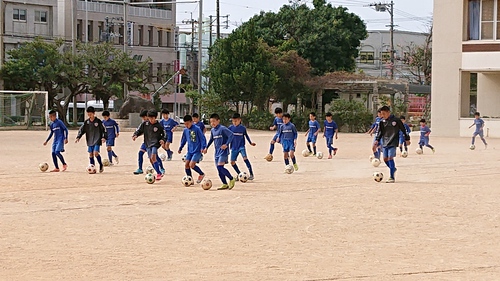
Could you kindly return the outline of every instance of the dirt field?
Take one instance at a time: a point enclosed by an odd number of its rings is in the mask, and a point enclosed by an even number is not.
[[[290,175],[285,175],[280,145],[275,152],[275,161],[268,163],[264,159],[272,133],[249,131],[257,147],[247,147],[257,179],[247,184],[237,183],[233,191],[203,191],[199,186],[188,188],[182,186],[183,164],[177,154],[172,162],[165,162],[167,174],[163,180],[152,185],[145,184],[144,176],[133,176],[140,142],[130,140],[131,133],[123,133],[117,141],[116,151],[120,158],[120,164],[106,169],[103,174],[89,175],[85,171],[88,161],[85,142],[67,144],[65,155],[70,170],[63,173],[43,173],[38,170],[38,163],[47,162],[52,166],[49,146],[43,147],[47,132],[2,132],[1,136],[0,158],[4,166],[0,170],[0,280],[357,280],[500,280],[500,140],[490,139],[488,151],[480,143],[475,151],[468,150],[470,139],[430,137],[436,148],[436,155],[426,149],[424,155],[415,155],[417,137],[413,139],[409,158],[396,158],[398,170],[395,184],[377,183],[372,180],[372,172],[381,171],[388,177],[388,169],[382,165],[378,168],[372,167],[368,160],[371,138],[365,135],[341,135],[336,144],[340,153],[332,160],[298,157],[300,170]],[[213,147],[200,166],[217,187],[220,183],[213,162]],[[298,152],[305,148],[305,137],[300,135]],[[176,132],[174,148],[178,148],[180,133]],[[324,141],[320,139],[319,150],[326,152]],[[70,130],[70,140],[74,139],[76,132]],[[246,165],[240,160],[240,169]]]

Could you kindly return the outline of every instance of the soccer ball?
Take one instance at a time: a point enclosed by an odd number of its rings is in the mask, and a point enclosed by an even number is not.
[[[49,167],[48,163],[40,163],[39,166],[40,171],[43,172],[47,171]]]
[[[265,157],[265,161],[266,159],[269,163],[270,162],[273,160],[273,155],[269,154]]]
[[[369,157],[369,161],[372,162],[375,157],[373,156],[375,155],[370,155]]]
[[[373,177],[374,181],[379,182],[381,182],[383,179],[383,173],[379,172],[375,172],[373,175]]]
[[[408,156],[408,152],[407,151],[403,151],[401,155],[403,158],[407,158]]]
[[[473,144],[471,145],[470,145],[469,149],[471,150],[475,150],[475,145]]]
[[[188,187],[194,184],[193,178],[191,176],[187,176],[187,175],[182,178],[182,182],[184,186]]]
[[[294,172],[294,168],[293,166],[289,164],[289,166],[288,164],[285,168],[285,173],[290,174],[292,174]]]
[[[146,169],[146,174],[154,174],[155,172],[155,170],[152,166],[148,166]]]
[[[104,166],[108,167],[110,164],[110,163],[109,159],[103,159],[102,162],[103,166]]]
[[[322,152],[318,152],[317,154],[317,158],[320,159],[324,158],[323,157],[323,153]]]
[[[150,173],[148,173],[147,175],[146,173],[145,180],[148,184],[152,184],[155,183],[155,179],[156,180],[154,175]]]
[[[302,156],[304,157],[308,157],[310,154],[310,152],[306,149],[302,151]]]
[[[92,164],[90,164],[87,168],[87,172],[90,174],[94,174],[96,173],[96,169],[94,165]]]
[[[417,148],[416,151],[417,154],[423,154],[423,150],[421,148]]]
[[[210,179],[204,179],[201,183],[201,187],[205,190],[209,190],[212,186],[212,183]]]
[[[247,182],[249,177],[247,173],[245,172],[241,172],[238,176],[238,180],[243,183]]]
[[[161,161],[166,161],[167,157],[168,156],[164,153],[160,153],[162,154],[159,154],[159,159],[160,157]]]
[[[185,154],[183,155],[181,160],[184,162],[186,161],[186,159],[187,155]]]
[[[378,158],[374,158],[371,163],[373,163],[371,164],[375,167],[378,167],[381,163],[381,162]]]

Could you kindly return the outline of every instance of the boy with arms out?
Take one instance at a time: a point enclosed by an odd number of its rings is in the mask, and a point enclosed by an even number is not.
[[[275,143],[277,142],[278,132],[283,123],[282,116],[283,118],[283,110],[279,107],[275,109],[275,117],[273,123],[273,124],[270,128],[271,131],[276,130],[277,132],[271,141],[270,145],[269,154],[264,158],[269,161],[270,161],[271,158],[275,148]]]
[[[316,156],[316,150],[317,152],[316,146],[317,136],[319,133],[321,128],[319,123],[316,119],[316,115],[314,111],[309,114],[310,121],[309,119],[308,125],[309,123],[309,128],[305,135],[307,138],[306,142],[306,146],[309,152],[309,154]],[[313,149],[311,149],[310,144],[312,144]]]
[[[201,183],[205,175],[201,169],[196,165],[201,158],[203,150],[205,149],[207,145],[205,136],[202,131],[198,127],[194,125],[194,121],[190,115],[187,115],[183,117],[185,127],[182,134],[181,143],[179,148],[178,153],[181,154],[182,150],[186,143],[188,143],[188,151],[186,155],[185,163],[185,167],[186,175],[192,177],[192,169],[199,174],[197,181],[197,183]]]
[[[472,141],[471,145],[474,145],[476,136],[479,135],[481,139],[485,146],[486,149],[487,147],[487,143],[484,137],[484,127],[485,123],[484,123],[483,119],[480,118],[480,114],[479,112],[475,112],[475,118],[474,122],[469,128],[473,127],[475,125],[476,127],[475,132],[474,132],[472,137]]]
[[[241,173],[236,163],[237,158],[240,153],[241,154],[250,174],[249,180],[253,180],[254,178],[253,170],[250,161],[248,160],[245,145],[245,138],[249,142],[251,146],[257,145],[251,141],[246,128],[241,123],[241,117],[239,113],[235,113],[232,118],[232,125],[228,128],[234,135],[230,146],[231,148],[231,165],[238,175]]]
[[[408,152],[408,148],[404,136],[403,132],[400,132],[399,141],[399,146],[401,154],[403,151],[403,145],[405,151]],[[411,130],[409,126],[406,122],[406,120],[405,116],[401,116],[400,119],[403,124],[408,135],[411,133]]]
[[[167,109],[163,109],[161,113],[163,118],[160,122],[160,123],[164,128],[166,135],[166,142],[164,146],[163,146],[167,153],[167,161],[171,161],[173,153],[170,149],[170,145],[173,141],[173,133],[179,124],[179,123],[174,120],[171,118],[169,118],[169,112]]]
[[[67,169],[67,165],[61,152],[64,152],[64,144],[68,144],[68,130],[64,123],[59,119],[57,118],[55,109],[49,112],[49,118],[51,121],[50,128],[51,132],[46,140],[42,145],[46,146],[49,140],[54,136],[52,147],[52,157],[55,168],[50,172],[60,172],[57,159],[59,158],[63,165],[62,171],[65,171]]]
[[[279,129],[277,136],[276,141],[281,143],[283,148],[284,158],[285,165],[289,165],[289,158],[292,160],[293,166],[296,172],[299,169],[296,160],[295,155],[294,155],[297,142],[298,133],[294,124],[290,122],[291,116],[286,112],[283,116],[283,125]]]
[[[326,138],[326,143],[327,147],[329,150],[329,154],[328,159],[332,159],[332,151],[334,156],[335,155],[336,155],[338,149],[333,147],[333,138],[338,139],[338,127],[335,121],[333,121],[333,117],[332,113],[329,112],[325,114],[324,128],[324,132],[323,137]]]
[[[425,119],[421,119],[420,122],[420,137],[419,146],[422,150],[423,152],[423,146],[425,146],[431,149],[434,154],[435,150],[434,147],[429,144],[429,136],[431,132],[431,131],[427,125],[426,127],[426,121]]]
[[[227,189],[231,190],[235,185],[236,180],[232,176],[230,173],[224,166],[228,161],[229,150],[229,146],[233,138],[233,133],[229,129],[224,126],[220,125],[220,118],[218,114],[213,114],[210,116],[211,132],[211,136],[206,148],[202,151],[205,155],[208,149],[213,141],[215,148],[215,154],[214,152],[216,166],[218,171],[218,174],[223,184],[218,190],[223,190]],[[226,180],[226,176],[230,180],[228,185]]]
[[[107,137],[106,143],[108,155],[109,163],[110,161],[110,166],[113,165],[113,156],[117,164],[119,163],[119,159],[118,157],[113,150],[113,146],[115,145],[115,140],[119,135],[119,127],[118,123],[114,120],[110,118],[110,112],[108,111],[103,111],[102,115],[104,120],[103,123],[106,128],[108,139]]]
[[[397,169],[395,165],[394,158],[396,155],[396,149],[399,144],[399,133],[403,132],[407,145],[411,144],[410,143],[410,137],[400,119],[391,114],[389,106],[383,106],[380,110],[382,120],[379,125],[379,129],[376,136],[375,141],[373,145],[375,149],[379,144],[382,140],[383,146],[383,150],[384,160],[385,164],[389,167],[390,171],[390,178],[385,182],[390,183],[395,183],[395,173]]]
[[[95,116],[95,107],[89,106],[86,111],[89,118],[88,118],[80,128],[76,138],[75,143],[78,143],[82,136],[86,133],[86,140],[88,148],[89,160],[91,165],[95,165],[94,156],[97,160],[99,165],[99,171],[101,174],[104,170],[100,154],[99,155],[101,145],[106,142],[107,136],[106,128],[104,126],[101,120]]]
[[[157,174],[156,176],[156,180],[162,180],[162,175],[159,164],[157,160],[158,149],[165,143],[165,133],[162,125],[156,120],[157,114],[156,110],[149,110],[147,116],[148,114],[148,121],[142,123],[134,133],[132,139],[135,141],[139,136],[144,135],[144,141],[150,162],[153,166]]]
[[[204,134],[205,134],[207,130],[204,123],[201,121],[200,120],[199,115],[198,113],[194,113],[192,116],[193,124],[194,125],[198,127],[203,133]]]

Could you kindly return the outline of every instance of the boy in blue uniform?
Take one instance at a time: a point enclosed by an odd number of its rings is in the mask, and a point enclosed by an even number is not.
[[[405,151],[408,152],[408,148],[404,136],[403,132],[400,132],[399,141],[399,146],[401,154],[403,151],[403,145]],[[408,135],[411,133],[411,130],[409,126],[406,122],[406,120],[405,116],[401,116],[400,119],[404,126]]]
[[[423,152],[423,146],[425,146],[431,149],[434,154],[435,150],[433,146],[429,144],[429,136],[431,132],[431,131],[427,125],[426,127],[426,121],[425,119],[421,119],[420,122],[420,137],[419,146],[422,150]]]
[[[375,136],[372,142],[372,146],[373,150],[374,158],[380,159],[382,153],[381,149],[382,147],[382,143],[380,143],[379,141],[378,146],[373,146],[376,140],[376,135],[378,134],[379,126],[379,125],[382,120],[381,113],[379,109],[377,112],[377,118],[376,116],[375,121],[372,125],[369,131],[366,133],[370,135],[370,136],[375,135]]]
[[[143,164],[143,157],[146,152],[146,148],[147,150],[145,143],[142,143],[138,153],[138,169],[132,173],[136,174],[135,175],[143,174],[143,168],[142,170]],[[146,110],[142,110],[139,116],[141,117],[142,121],[142,123],[141,124],[148,121],[148,119],[147,115],[148,111]]]
[[[52,157],[55,168],[50,172],[60,172],[57,159],[59,158],[63,165],[62,171],[65,171],[67,169],[67,165],[61,152],[64,152],[64,144],[68,144],[68,130],[64,123],[59,119],[57,118],[55,109],[49,112],[49,119],[51,120],[50,129],[50,133],[43,145],[46,146],[49,140],[54,136],[52,148]]]
[[[104,169],[99,152],[100,152],[100,146],[106,141],[107,137],[106,129],[103,124],[101,120],[95,116],[95,107],[89,106],[86,111],[89,118],[88,118],[80,128],[75,142],[77,143],[85,133],[86,137],[86,140],[88,148],[89,158],[90,164],[95,165],[94,156],[97,160],[99,165],[99,172],[102,173]]]
[[[171,118],[169,118],[169,112],[166,108],[162,110],[162,115],[163,119],[159,122],[164,128],[166,135],[166,142],[163,148],[166,150],[167,154],[167,161],[171,161],[173,153],[170,149],[170,145],[173,141],[173,133],[179,124],[179,123],[174,120]]]
[[[199,115],[198,113],[194,113],[192,116],[193,124],[194,125],[198,127],[203,133],[204,134],[205,134],[207,130],[204,123],[201,121],[200,120]]]
[[[316,150],[317,135],[318,135],[321,128],[319,123],[316,119],[316,115],[314,111],[309,114],[310,121],[308,122],[309,128],[305,135],[307,138],[306,142],[306,146],[309,152],[309,154],[316,156],[317,148]],[[312,144],[313,149],[311,149],[310,144]]]
[[[324,124],[324,132],[323,137],[326,138],[326,143],[327,147],[329,150],[329,154],[328,159],[332,159],[332,151],[334,156],[335,155],[336,155],[338,149],[334,147],[333,146],[333,138],[338,139],[338,127],[335,121],[333,121],[333,117],[332,113],[329,112],[325,114],[326,121],[325,119]]]
[[[232,189],[235,185],[236,181],[228,170],[224,166],[228,161],[229,150],[229,146],[233,138],[233,134],[227,127],[220,125],[220,118],[218,114],[212,114],[210,117],[210,123],[212,128],[211,132],[211,136],[206,148],[204,149],[203,153],[206,154],[208,149],[213,141],[215,148],[215,154],[214,152],[216,166],[218,171],[218,174],[223,184],[218,190]],[[230,180],[228,185],[226,180],[226,176]]]
[[[147,115],[148,117],[148,121],[142,123],[133,134],[132,139],[135,141],[139,136],[144,135],[144,141],[150,162],[154,168],[157,174],[156,179],[157,181],[162,179],[162,173],[159,166],[157,156],[158,150],[165,142],[165,132],[162,125],[156,120],[157,116],[157,112],[154,110],[150,110]]]
[[[236,163],[239,154],[241,154],[250,174],[249,180],[253,180],[254,178],[253,170],[250,161],[248,160],[245,145],[245,138],[249,142],[251,146],[255,146],[256,144],[252,142],[247,132],[247,129],[241,123],[241,117],[239,113],[235,113],[232,118],[233,125],[230,126],[229,129],[233,134],[233,139],[230,146],[231,150],[231,165],[238,175],[241,173]]]
[[[108,111],[103,111],[102,115],[104,120],[103,123],[106,128],[108,139],[107,137],[106,143],[108,155],[110,166],[114,165],[112,160],[114,156],[117,165],[119,163],[119,159],[118,157],[113,150],[113,148],[115,144],[115,138],[119,137],[119,127],[118,123],[114,120],[110,118],[110,112]]]
[[[487,143],[484,137],[484,123],[483,119],[480,118],[480,114],[479,112],[475,112],[475,118],[474,122],[469,128],[473,127],[475,124],[476,128],[475,131],[473,134],[472,139],[472,143],[470,144],[474,145],[476,136],[479,135],[486,148],[487,148]]]
[[[278,132],[283,123],[282,116],[283,118],[283,110],[279,107],[275,109],[275,117],[273,123],[273,124],[270,128],[271,131],[276,130],[277,132],[273,138],[270,144],[269,154],[263,159],[270,161],[272,160],[272,155],[274,151],[278,136]]]
[[[381,141],[383,144],[383,149],[384,161],[390,170],[390,178],[385,182],[390,183],[395,183],[395,173],[397,169],[395,165],[394,158],[396,155],[396,149],[399,144],[399,133],[403,132],[406,141],[408,146],[410,143],[410,137],[400,119],[391,114],[389,106],[383,106],[380,110],[382,120],[379,125],[379,129],[376,136],[373,146],[375,150],[378,146]]]
[[[196,165],[201,158],[203,150],[205,149],[207,145],[205,136],[199,127],[195,126],[192,118],[189,114],[183,117],[184,122],[185,128],[184,128],[178,153],[180,154],[182,150],[186,143],[188,143],[188,151],[186,155],[185,163],[185,167],[186,175],[192,177],[191,168],[200,175],[197,180],[197,183],[201,183],[205,175],[201,169]]]
[[[290,122],[291,116],[286,112],[283,116],[283,125],[280,126],[277,136],[276,141],[281,143],[283,148],[284,158],[285,165],[289,165],[289,158],[292,160],[293,166],[296,172],[299,169],[297,164],[296,159],[294,154],[297,143],[298,133],[294,124]]]

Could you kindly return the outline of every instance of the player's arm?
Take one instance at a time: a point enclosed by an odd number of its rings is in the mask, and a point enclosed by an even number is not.
[[[203,151],[207,146],[207,141],[205,136],[201,129],[200,130],[196,130],[198,136],[197,140],[200,142],[201,146],[201,151]]]
[[[143,135],[144,131],[144,126],[145,122],[144,122],[139,125],[139,126],[133,134],[132,139],[135,141],[139,136]]]
[[[410,140],[410,136],[405,126],[401,121],[400,119],[397,119],[396,122],[399,129],[399,130],[404,134],[405,140],[409,145]],[[382,125],[381,128],[383,127]]]
[[[156,123],[158,128],[158,137],[160,145],[163,146],[166,142],[167,141],[166,138],[167,137],[166,132],[163,126],[158,123]]]
[[[179,155],[182,151],[182,150],[186,143],[187,141],[186,134],[185,132],[187,131],[183,131],[181,139],[181,141],[178,151]]]
[[[79,141],[84,134],[86,133],[85,130],[86,132],[85,121],[80,128],[77,134],[77,136],[75,142],[75,143],[79,142]]]
[[[251,146],[255,146],[256,144],[252,142],[249,136],[246,128],[245,127],[244,135],[247,140],[250,144]]]
[[[116,137],[118,137],[120,132],[119,126],[117,122],[115,120],[114,122],[115,126],[115,130],[116,134],[115,132]]]
[[[223,134],[225,134],[227,138],[227,142],[222,146],[220,147],[223,149],[224,149],[228,148],[233,139],[234,135],[229,129],[226,128],[222,130]],[[225,147],[222,147],[224,146],[225,144]]]
[[[211,135],[209,141],[206,146],[206,147],[203,151],[204,154],[206,154],[208,149],[211,145],[213,142],[213,132],[211,132]]]
[[[43,145],[45,146],[50,140],[51,139],[53,135],[53,131],[51,130],[48,137],[44,143]]]
[[[107,136],[107,130],[105,126],[104,125],[100,119],[99,122],[100,122],[100,126],[102,141],[105,142],[105,141],[108,137]]]
[[[307,136],[310,131],[310,128],[306,131],[305,136]]]

